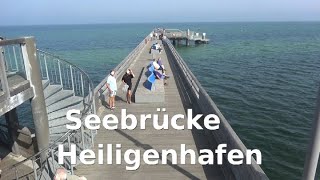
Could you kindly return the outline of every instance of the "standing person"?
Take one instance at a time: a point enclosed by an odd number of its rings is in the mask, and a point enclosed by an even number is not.
[[[128,85],[127,94],[126,93],[127,103],[131,104],[131,98],[132,92],[131,94],[132,84],[132,78],[136,77],[135,76],[132,70],[130,69],[128,69],[126,73],[126,74],[123,75],[122,80],[122,81]]]
[[[153,33],[150,33],[149,37],[150,35],[150,41],[152,41],[153,37],[152,39],[153,35]]]
[[[116,78],[113,76],[115,76],[115,72],[113,69],[110,73],[110,74],[107,79],[107,88],[109,91],[109,106],[112,111],[115,107],[115,99],[117,88]]]

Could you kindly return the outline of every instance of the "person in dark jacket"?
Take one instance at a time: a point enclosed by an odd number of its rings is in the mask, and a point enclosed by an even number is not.
[[[136,77],[135,76],[132,70],[130,69],[129,68],[122,78],[122,80],[128,87],[126,96],[127,100],[127,103],[131,104],[132,87],[132,78]]]

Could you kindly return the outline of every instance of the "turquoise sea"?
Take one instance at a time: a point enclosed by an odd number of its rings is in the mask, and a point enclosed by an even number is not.
[[[301,179],[306,150],[308,144],[310,131],[315,109],[316,98],[320,77],[320,22],[273,22],[269,23],[182,23],[160,24],[117,24],[95,25],[31,26],[22,26],[0,27],[0,35],[9,38],[24,36],[36,36],[38,48],[54,53],[82,67],[91,77],[94,84],[98,84],[105,76],[107,72],[118,64],[153,28],[158,27],[199,30],[207,33],[207,37],[211,39],[211,44],[195,45],[188,47],[181,45],[176,48],[218,106],[246,146],[251,149],[256,148],[262,151],[263,158],[262,167],[270,179],[288,180]],[[21,124],[31,124],[30,118],[21,118]],[[27,106],[19,109],[20,113],[28,112]]]

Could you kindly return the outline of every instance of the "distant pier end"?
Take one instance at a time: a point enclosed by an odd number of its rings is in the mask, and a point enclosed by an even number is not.
[[[163,31],[163,35],[170,39],[174,45],[176,44],[180,44],[181,41],[185,41],[186,46],[190,45],[190,42],[194,42],[196,44],[207,44],[211,40],[206,37],[206,33],[202,33],[193,31],[191,31],[188,29],[185,31],[183,31],[179,29],[166,29]]]

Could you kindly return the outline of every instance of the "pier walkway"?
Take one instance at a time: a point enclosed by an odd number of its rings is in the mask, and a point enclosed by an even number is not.
[[[116,109],[112,111],[108,109],[107,98],[105,93],[107,78],[103,79],[97,87],[93,88],[91,79],[82,69],[55,55],[36,49],[34,38],[28,37],[17,39],[0,41],[0,116],[7,114],[0,124],[0,142],[9,142],[7,154],[1,156],[6,156],[0,164],[3,173],[1,178],[10,179],[33,179],[42,180],[53,179],[55,172],[61,168],[66,169],[69,174],[88,177],[86,179],[128,179],[132,180],[149,179],[216,179],[263,180],[268,178],[252,157],[252,164],[232,165],[228,163],[227,154],[231,149],[238,149],[245,153],[247,149],[213,101],[199,82],[172,44],[169,37],[159,40],[151,39],[149,35],[121,62],[115,67],[118,90],[116,98]],[[203,130],[191,129],[179,130],[173,129],[170,124],[168,130],[155,130],[151,118],[145,121],[146,129],[140,130],[140,114],[158,114],[160,126],[166,113],[169,117],[169,124],[172,116],[178,114],[186,116],[188,108],[193,110],[193,115],[200,114],[206,115],[211,114],[217,115],[220,119],[219,130],[211,131],[205,128]],[[122,109],[127,109],[126,114],[134,114],[137,118],[138,122],[136,130],[106,130],[102,125],[100,130],[89,130],[84,125],[84,121],[88,115],[95,114],[102,119],[105,115],[113,114],[120,118]],[[161,57],[166,70],[166,74],[170,76],[165,86],[159,79],[149,91],[145,86],[148,76],[148,66],[154,58]],[[203,166],[197,163],[200,149],[209,149],[213,152],[219,144],[227,144],[226,152],[223,156],[223,165],[209,165]],[[35,129],[26,134],[19,126],[16,108],[30,99]],[[133,80],[133,104],[126,104],[126,94],[122,91],[123,85],[120,80],[128,68],[132,69],[136,76]],[[123,156],[127,149],[140,150],[140,167],[134,171],[127,171]],[[103,157],[104,163],[99,165],[97,158],[94,165],[83,165],[79,160],[80,152],[91,148],[99,159],[98,151],[103,150]],[[83,124],[79,130],[68,130],[65,125],[74,123],[66,118],[66,113],[72,109],[82,110],[79,116]],[[65,151],[70,150],[72,144],[76,145],[77,163],[73,164],[70,157],[65,157],[62,164],[58,164],[59,145],[63,145]],[[159,152],[159,160],[157,165],[146,165],[142,157],[143,153],[151,148]],[[180,156],[182,143],[186,145],[186,149],[192,149],[196,154],[196,164],[191,164],[191,156],[187,155],[185,165],[181,165]],[[151,46],[156,41],[164,47],[162,53],[150,55],[149,51]],[[14,75],[22,76],[23,83],[13,90],[10,82]],[[177,164],[173,163],[173,157],[161,154],[162,150],[170,150],[175,150],[177,154]],[[108,165],[108,147],[111,143],[112,147],[112,165]],[[116,150],[121,150],[121,163],[116,163]],[[176,123],[186,127],[187,121],[185,117],[184,121],[180,119]],[[20,159],[11,156],[10,151],[17,155],[22,155]],[[162,165],[163,157],[167,157],[167,163]],[[199,119],[198,123],[203,126],[203,119]],[[104,144],[103,148],[99,148],[98,144]],[[121,144],[121,148],[117,148],[115,144]]]
[[[98,133],[95,139],[95,151],[97,155],[98,144],[104,144],[104,148],[109,144],[122,144],[122,152],[127,149],[141,149],[141,154],[146,150],[152,148],[160,152],[164,149],[173,149],[180,153],[180,144],[186,144],[186,149],[193,149],[196,153],[198,149],[206,148],[210,150],[210,145],[203,131],[197,131],[185,130],[179,131],[174,129],[164,130],[155,130],[152,126],[152,120],[146,122],[146,130],[141,130],[137,128],[134,130],[118,130],[112,131],[101,128]],[[149,165],[141,164],[140,168],[135,171],[126,171],[124,162],[122,165],[106,165],[107,158],[104,158],[104,165],[97,164],[88,166],[84,165],[77,166],[76,174],[83,175],[89,179],[99,179],[100,176],[106,179],[143,179],[147,178],[158,179],[225,179],[219,166],[212,166],[190,165],[190,158],[186,159],[187,165],[174,165],[170,164],[166,165]],[[165,103],[127,104],[125,99],[126,97],[119,89],[117,98],[115,111],[113,112],[104,107],[99,117],[103,117],[107,114],[113,113],[120,118],[120,109],[127,109],[127,113],[131,113],[138,117],[143,114],[157,113],[156,108],[166,108],[166,113],[171,117],[176,114],[182,114],[186,115],[186,108],[192,108],[192,103],[188,98],[188,94],[181,78],[176,69],[175,65],[171,62],[173,59],[167,53],[167,48],[159,55],[161,57],[164,65],[167,70],[167,74],[172,76],[168,80],[168,85],[165,86]],[[149,53],[149,47],[152,45],[150,41],[142,52],[130,66],[136,76],[133,80],[133,89],[137,89],[142,85],[139,81],[139,75],[144,76],[144,72],[141,74],[142,69],[150,63],[152,57]],[[163,111],[158,115],[163,118]],[[117,75],[122,77],[122,74]],[[121,89],[121,84],[118,88]],[[187,125],[185,120],[184,125]]]

